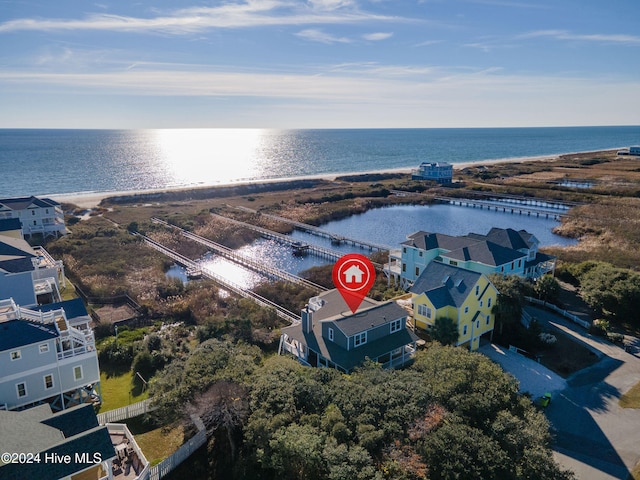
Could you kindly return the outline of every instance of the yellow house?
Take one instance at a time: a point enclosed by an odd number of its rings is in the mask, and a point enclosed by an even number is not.
[[[492,310],[497,298],[498,291],[485,274],[437,262],[430,262],[410,290],[413,295],[414,322],[417,328],[428,330],[432,328],[437,318],[451,318],[458,326],[458,337],[457,346],[466,346],[471,350],[476,350],[480,344],[480,338],[484,335],[492,336],[495,320]]]

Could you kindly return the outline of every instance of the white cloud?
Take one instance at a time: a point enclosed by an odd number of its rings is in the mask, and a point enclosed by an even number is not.
[[[379,32],[375,33],[365,34],[361,36],[366,40],[372,41],[376,41],[385,40],[393,36],[393,33],[382,32]]]
[[[559,40],[574,41],[596,42],[608,44],[616,44],[634,46],[640,46],[640,36],[624,34],[577,34],[564,30],[539,30],[520,35],[516,38],[525,39],[547,37]]]
[[[162,32],[176,34],[192,33],[214,28],[239,28],[261,26],[318,24],[343,24],[370,21],[410,21],[399,17],[391,17],[354,9],[337,8],[351,3],[338,0],[316,0],[312,5],[278,0],[247,0],[239,3],[228,3],[214,7],[200,7],[186,8],[149,18],[145,18],[108,14],[93,14],[81,19],[57,19],[23,18],[0,23],[0,32],[10,32],[24,30],[51,31],[60,30],[100,30],[138,32]]]
[[[307,40],[312,41],[328,44],[337,43],[349,43],[352,41],[348,38],[344,37],[340,37],[334,36],[323,31],[318,29],[307,29],[296,33],[296,35]]]

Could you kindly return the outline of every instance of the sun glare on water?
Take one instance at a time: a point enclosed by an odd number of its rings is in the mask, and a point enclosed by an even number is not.
[[[172,178],[175,186],[204,184],[205,185],[255,179],[261,170],[258,157],[264,134],[262,129],[168,129],[155,131],[155,142],[159,152],[159,156],[167,175]]]

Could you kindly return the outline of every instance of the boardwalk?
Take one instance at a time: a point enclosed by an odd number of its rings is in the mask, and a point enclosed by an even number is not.
[[[154,240],[139,233],[135,232],[134,234],[140,237],[148,245],[173,259],[178,264],[188,269],[200,270],[202,275],[214,281],[226,290],[232,292],[245,298],[249,298],[260,305],[269,308],[273,308],[278,316],[288,321],[293,324],[300,322],[300,316],[261,296],[212,272],[205,269],[200,269],[200,265],[196,262],[174,251]]]
[[[245,207],[235,207],[235,208],[254,214],[258,214],[266,218],[291,225],[296,229],[318,236],[331,239],[332,243],[337,244],[349,244],[369,249],[371,251],[387,251],[391,249],[389,246],[360,240],[338,235],[311,225],[299,222],[275,215],[262,213]]]
[[[548,204],[548,206],[515,202],[507,200],[477,199],[456,198],[452,197],[436,196],[434,199],[441,202],[449,203],[449,204],[496,211],[498,212],[509,213],[548,218],[559,220],[567,213],[568,207],[557,204]]]
[[[247,256],[238,253],[230,248],[193,233],[154,217],[152,221],[178,231],[185,237],[207,247],[216,254],[241,266],[273,279],[285,281],[309,288],[315,292],[319,293],[327,289],[301,277],[271,266]]]

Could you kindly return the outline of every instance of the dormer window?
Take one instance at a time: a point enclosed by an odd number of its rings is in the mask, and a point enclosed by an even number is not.
[[[392,321],[390,324],[390,333],[394,333],[401,330],[401,328],[402,324],[401,319],[399,319]]]
[[[19,350],[15,350],[17,351],[13,351],[10,353],[10,357],[12,361],[19,360],[21,357],[21,351]]]
[[[334,339],[334,332],[333,328],[328,327],[328,339],[331,341],[335,340]]]
[[[367,341],[367,331],[354,335],[354,347],[357,347],[366,343]]]

